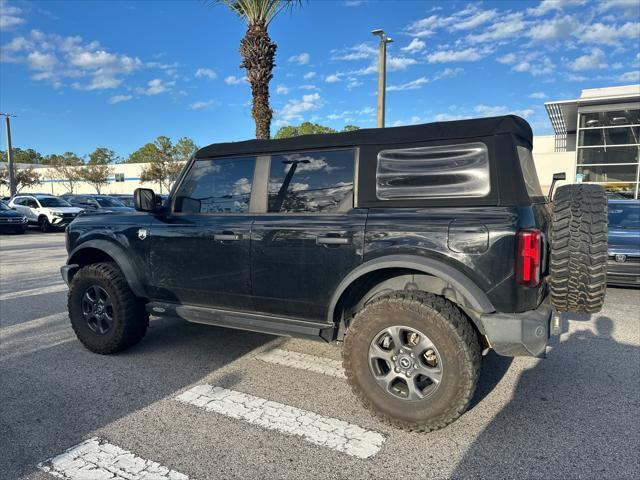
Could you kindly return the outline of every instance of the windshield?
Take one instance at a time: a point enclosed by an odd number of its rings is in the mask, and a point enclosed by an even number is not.
[[[41,197],[37,199],[42,207],[71,207],[71,205],[66,201],[60,198],[54,197]]]
[[[125,205],[118,200],[108,197],[94,197],[95,199],[101,207],[124,207]]]
[[[2,201],[0,201],[0,211],[5,210],[10,210],[10,209],[6,203]]]
[[[610,203],[608,216],[610,228],[623,229],[640,229],[640,202],[631,201],[629,202],[622,202]]]

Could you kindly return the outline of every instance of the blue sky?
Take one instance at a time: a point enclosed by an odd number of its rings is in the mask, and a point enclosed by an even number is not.
[[[516,112],[529,120],[538,135],[552,132],[543,105],[545,101],[577,97],[583,88],[640,83],[640,10],[638,0],[486,1],[408,1],[310,0],[299,10],[275,19],[269,31],[278,48],[271,90],[272,107],[276,111],[272,128],[308,120],[339,128],[348,123],[366,127],[375,126],[377,41],[369,31],[382,27],[395,41],[389,46],[387,112],[387,126]],[[238,45],[246,27],[226,7],[208,8],[198,1],[0,1],[0,110],[18,114],[12,123],[14,146],[55,154],[70,150],[84,155],[100,146],[108,146],[124,156],[159,135],[192,137],[198,145],[251,138],[255,129],[250,114],[250,91],[240,67]]]

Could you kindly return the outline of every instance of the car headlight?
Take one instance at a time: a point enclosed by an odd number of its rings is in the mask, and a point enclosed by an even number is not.
[[[52,210],[51,213],[52,215],[57,216],[62,216],[63,214],[63,212]]]

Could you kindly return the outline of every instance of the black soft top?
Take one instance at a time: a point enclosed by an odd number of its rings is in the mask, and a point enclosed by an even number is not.
[[[196,154],[196,158],[206,158],[235,155],[255,155],[266,153],[333,147],[404,143],[411,143],[419,141],[435,141],[486,137],[505,134],[517,137],[520,143],[531,149],[533,136],[531,128],[527,121],[517,116],[508,115],[487,118],[440,122],[408,126],[364,129],[341,133],[306,135],[282,139],[268,140],[252,140],[214,144],[201,148]]]

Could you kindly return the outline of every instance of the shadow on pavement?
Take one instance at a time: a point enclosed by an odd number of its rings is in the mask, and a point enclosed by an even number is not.
[[[14,479],[33,472],[38,463],[85,439],[95,430],[174,394],[274,338],[265,335],[192,324],[176,319],[153,319],[147,335],[139,345],[117,355],[103,356],[88,352],[78,343],[66,318],[66,327],[59,322],[56,328],[68,331],[59,333],[57,342],[47,341],[52,326],[50,321],[24,331],[26,341],[35,343],[23,353],[0,356],[0,438],[2,442],[2,453],[0,457],[0,478]],[[225,387],[232,387],[239,379],[232,375],[224,380]],[[7,338],[13,341],[20,341],[19,333]]]
[[[594,323],[596,334],[589,330],[576,330],[563,341],[554,345],[547,359],[538,361],[534,367],[522,373],[513,392],[513,397],[474,441],[453,473],[452,478],[512,478],[517,471],[520,478],[636,478],[640,470],[638,412],[640,389],[640,348],[618,342],[612,337],[613,323],[609,316],[597,315]],[[591,318],[574,316],[571,320],[585,321]]]

